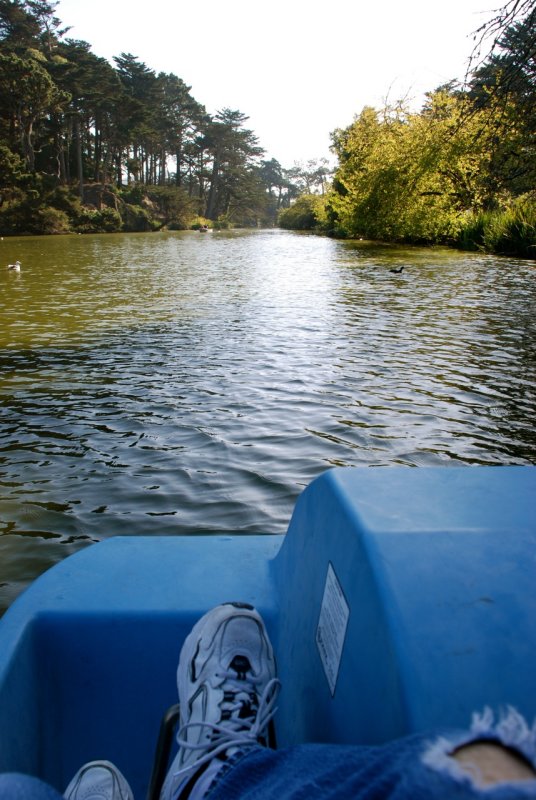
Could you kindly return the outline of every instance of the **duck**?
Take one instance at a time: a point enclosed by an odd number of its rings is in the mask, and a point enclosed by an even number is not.
[[[9,269],[13,272],[20,272],[20,261],[15,261],[15,263],[13,264],[8,264],[7,267]]]
[[[402,266],[397,269],[397,268],[390,269],[390,272],[394,274],[398,274],[402,273],[403,269],[404,269],[404,265],[402,265]]]

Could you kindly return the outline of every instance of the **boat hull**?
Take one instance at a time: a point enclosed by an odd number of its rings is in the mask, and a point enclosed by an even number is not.
[[[191,626],[208,608],[230,599],[251,602],[262,612],[274,643],[282,685],[276,727],[279,746],[311,740],[373,744],[437,726],[466,726],[474,709],[514,705],[529,718],[536,716],[533,668],[536,643],[536,525],[535,512],[536,468],[528,467],[432,469],[335,469],[315,480],[300,496],[286,535],[153,537],[136,536],[111,538],[74,555],[44,574],[13,605],[0,622],[0,771],[19,771],[40,776],[62,790],[82,762],[105,757],[120,766],[138,797],[147,793],[160,719],[176,698],[175,673],[180,647]]]

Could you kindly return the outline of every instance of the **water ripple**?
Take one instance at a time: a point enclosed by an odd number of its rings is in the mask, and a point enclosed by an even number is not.
[[[297,494],[311,479],[330,466],[451,465],[534,463],[536,452],[535,268],[531,263],[471,254],[343,242],[274,231],[249,233],[120,235],[10,240],[25,268],[17,277],[0,275],[0,548],[0,605],[4,606],[40,571],[71,552],[110,535],[284,532]],[[388,269],[405,264],[402,275],[392,275]]]

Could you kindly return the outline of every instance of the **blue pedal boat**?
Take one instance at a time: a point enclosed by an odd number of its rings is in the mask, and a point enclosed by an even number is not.
[[[110,759],[124,772],[138,798],[148,795],[161,720],[169,706],[177,702],[175,676],[180,647],[191,626],[208,608],[230,599],[255,604],[264,617],[275,648],[282,688],[275,725],[278,746],[308,741],[374,744],[438,726],[467,726],[473,710],[514,706],[530,720],[536,715],[536,466],[459,468],[335,468],[315,480],[299,497],[286,535],[233,535],[158,537],[130,536],[107,539],[68,558],[37,579],[0,620],[0,772],[17,771],[41,777],[62,791],[81,764],[92,759]]]

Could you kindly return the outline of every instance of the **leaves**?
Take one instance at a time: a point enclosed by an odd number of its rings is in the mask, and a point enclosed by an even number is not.
[[[68,38],[55,12],[58,3],[45,0],[0,0],[0,140],[9,152],[8,162],[21,158],[37,184],[45,175],[64,186],[77,186],[83,202],[87,180],[105,184],[179,187],[188,198],[191,213],[243,224],[273,223],[278,208],[293,192],[287,175],[275,178],[262,169],[261,158],[264,152],[253,131],[247,127],[248,116],[237,110],[225,108],[212,117],[191,94],[190,88],[176,74],[157,73],[131,53],[122,53],[114,58],[115,66],[94,54],[89,43]],[[271,192],[275,186],[278,191],[277,208]],[[15,182],[16,169],[7,170]]]
[[[515,207],[514,219],[520,218],[515,199],[522,194],[527,196],[523,209],[526,216],[536,180],[536,79],[533,20],[536,13],[534,9],[524,21],[517,21],[504,30],[487,62],[479,67],[466,90],[452,82],[428,94],[426,103],[418,114],[400,104],[379,110],[365,108],[348,129],[335,131],[331,138],[339,164],[326,205],[331,229],[338,234],[415,242],[457,242],[468,238],[467,227],[485,218],[488,232],[500,224],[513,229],[508,214]],[[480,238],[483,245],[503,239],[490,233]],[[517,223],[531,242],[530,225]]]

